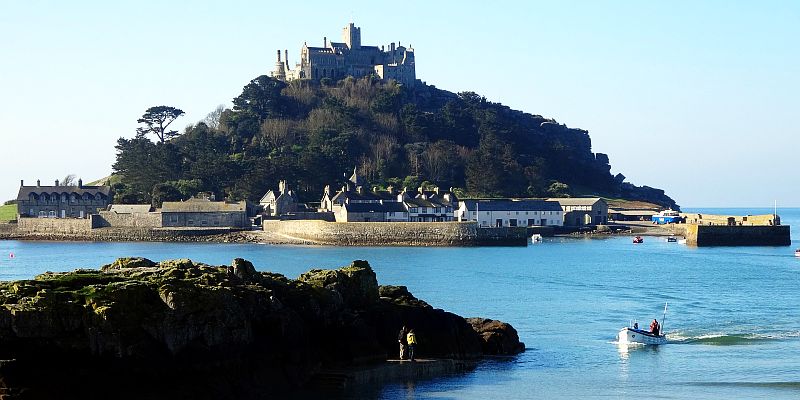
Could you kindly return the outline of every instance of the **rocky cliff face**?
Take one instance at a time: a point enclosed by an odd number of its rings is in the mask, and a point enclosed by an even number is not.
[[[409,293],[405,287],[378,286],[376,276],[365,260],[337,270],[311,270],[295,281],[278,274],[256,271],[250,262],[237,258],[230,266],[207,266],[184,259],[157,263],[141,258],[121,259],[98,270],[78,270],[68,273],[47,273],[28,281],[0,283],[0,399],[78,398],[271,398],[301,388],[319,371],[325,368],[343,368],[383,362],[397,353],[396,335],[402,323],[414,327],[420,339],[418,352],[421,356],[466,359],[481,357],[488,348],[490,353],[516,353],[523,349],[515,335],[487,338],[461,317],[430,306]]]

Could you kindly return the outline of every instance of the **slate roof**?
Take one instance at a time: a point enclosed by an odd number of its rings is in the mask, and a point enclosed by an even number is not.
[[[551,201],[555,201],[559,202],[562,206],[591,206],[602,200],[601,198],[595,197],[589,198],[550,198],[546,200]]]
[[[32,192],[38,196],[43,193],[51,194],[52,193],[66,193],[70,194],[75,193],[82,196],[85,192],[94,195],[99,193],[110,197],[111,188],[108,186],[84,186],[79,187],[77,186],[20,186],[17,199],[24,201],[29,200],[29,196]]]
[[[555,201],[537,199],[535,200],[467,200],[463,201],[470,212],[476,210],[476,204],[478,204],[478,211],[562,211],[560,204]]]
[[[393,195],[386,191],[373,192],[364,190],[361,194],[356,191],[342,192],[338,192],[332,199],[335,203],[337,199],[349,199],[352,201],[374,201],[383,200],[386,202],[396,202],[397,196]]]
[[[152,206],[149,204],[115,204],[110,206],[110,211],[120,214],[142,213],[146,213],[152,211]]]
[[[211,201],[200,199],[190,199],[190,200],[179,202],[163,202],[161,210],[162,213],[179,212],[246,212],[246,202],[243,201],[231,203],[222,201]]]
[[[420,198],[415,198],[413,199],[409,199],[405,201],[405,203],[420,207],[446,207],[449,205],[435,201],[427,200]]]

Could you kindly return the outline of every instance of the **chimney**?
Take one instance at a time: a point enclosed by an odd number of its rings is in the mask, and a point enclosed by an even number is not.
[[[277,50],[277,62],[280,63],[281,61],[281,54],[280,50]]]
[[[78,181],[78,187],[81,188],[83,187],[82,181],[83,180],[79,178]]]
[[[422,185],[421,184],[418,188],[418,193],[422,194],[424,191],[424,189]]]
[[[288,49],[285,49],[284,51],[285,57],[285,61],[288,68],[289,61],[288,58]]]
[[[437,186],[434,188],[434,192],[438,195],[440,192],[440,190],[438,186]]]
[[[322,47],[326,48],[328,47],[327,44],[327,37],[324,37],[324,46]]]
[[[41,186],[40,182],[41,181],[37,179],[36,184],[37,187],[40,187]]]
[[[356,189],[357,193],[359,194],[363,194],[363,186],[358,186]]]
[[[378,192],[378,188],[377,186],[373,186],[373,192],[376,193]]]
[[[392,194],[393,196],[394,192],[394,187],[391,185],[387,187],[387,192],[388,190],[389,194]]]
[[[20,180],[20,185],[21,187],[24,186],[24,180]]]
[[[55,186],[57,187],[61,185],[59,185],[59,181],[57,178],[55,181]]]

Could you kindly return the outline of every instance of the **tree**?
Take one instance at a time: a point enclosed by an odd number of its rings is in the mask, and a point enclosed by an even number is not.
[[[178,135],[178,131],[173,130],[171,131],[166,130],[173,121],[185,113],[176,107],[164,106],[155,106],[147,109],[143,115],[137,122],[146,126],[137,128],[137,136],[142,138],[151,133],[155,134],[161,143]]]
[[[258,118],[258,124],[268,118],[276,118],[282,116],[283,104],[281,101],[281,91],[286,85],[285,83],[265,75],[262,75],[250,81],[243,89],[242,93],[233,100],[234,107],[234,111],[247,113]]]
[[[77,186],[76,178],[76,174],[69,174],[65,176],[61,182],[61,186]]]
[[[220,126],[220,119],[226,108],[222,105],[218,105],[216,109],[208,114],[202,121],[210,128],[214,130],[218,130]]]

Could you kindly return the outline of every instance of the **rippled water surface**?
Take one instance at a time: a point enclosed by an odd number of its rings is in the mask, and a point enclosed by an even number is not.
[[[627,236],[601,239],[545,239],[544,243],[522,247],[472,248],[350,248],[212,244],[0,242],[0,280],[26,279],[45,271],[63,271],[81,267],[95,268],[122,256],[142,256],[156,260],[186,257],[212,264],[228,264],[234,256],[252,260],[259,269],[280,272],[292,278],[313,267],[338,267],[356,259],[370,260],[381,284],[401,284],[434,306],[465,316],[484,316],[512,323],[529,349],[518,357],[485,361],[473,372],[414,383],[390,384],[365,396],[390,399],[403,398],[452,399],[588,397],[625,398],[643,397],[672,399],[717,398],[800,399],[800,259],[793,256],[797,241],[790,247],[750,247],[694,248],[667,242],[662,238],[646,237],[643,245],[633,245]],[[634,318],[646,327],[654,316],[661,320],[665,301],[670,304],[664,326],[671,343],[657,347],[621,347],[614,343],[616,332]],[[779,210],[785,224],[793,224],[793,238],[798,238],[800,209]],[[702,210],[757,214],[772,210]]]

